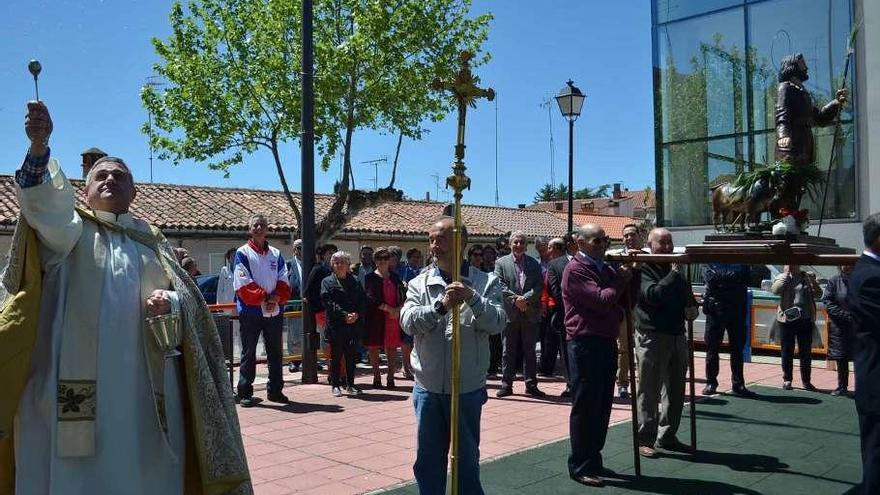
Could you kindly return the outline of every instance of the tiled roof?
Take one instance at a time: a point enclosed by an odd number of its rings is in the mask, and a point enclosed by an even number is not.
[[[653,208],[656,204],[656,198],[653,190],[648,191],[640,190],[636,191],[627,191],[623,193],[633,199],[632,200],[635,208]]]
[[[604,214],[603,210],[610,208],[613,202],[627,202],[631,201],[634,209],[649,209],[655,207],[655,196],[653,190],[646,194],[644,190],[634,191],[624,190],[620,198],[616,200],[608,197],[584,199],[573,199],[573,208],[576,213],[584,211],[584,205],[592,204],[593,211],[600,214]],[[527,207],[530,209],[534,209],[557,212],[563,212],[567,211],[567,198],[560,201],[539,201]],[[556,208],[561,204],[561,209]]]
[[[296,221],[283,193],[279,191],[148,183],[137,184],[137,195],[131,206],[132,214],[166,231],[185,231],[245,232],[248,228],[247,222],[251,213],[262,212],[269,217],[271,231],[291,231],[296,229]],[[477,205],[464,205],[462,215],[471,235],[483,237],[506,236],[510,231],[520,230],[530,237],[539,235],[552,236],[560,235],[566,231],[566,218],[564,213],[537,210]],[[406,200],[362,208],[346,225],[342,233],[394,235],[420,235],[426,233],[433,219],[443,212],[444,203]],[[14,226],[19,213],[13,176],[0,176],[0,225]],[[618,238],[623,225],[635,221],[631,218],[606,215],[574,214],[575,224],[597,223],[603,226],[611,237]],[[315,206],[317,218],[321,218],[330,209],[334,196],[318,193]],[[85,205],[82,180],[71,180],[71,184],[77,189],[76,198],[80,207]],[[299,206],[301,197],[294,192],[294,200]]]
[[[244,232],[248,230],[247,222],[250,215],[257,212],[266,213],[270,222],[270,231],[293,231],[296,227],[296,220],[283,193],[279,191],[149,183],[137,184],[137,195],[131,206],[132,214],[166,231],[207,231]],[[443,212],[444,203],[421,201],[400,201],[363,208],[351,219],[342,231],[348,233],[399,234],[420,235],[426,233],[433,219]],[[490,237],[503,235],[513,228],[508,215],[521,219],[521,228],[531,235],[537,233],[542,225],[553,228],[545,219],[549,216],[542,212],[523,212],[518,209],[475,206],[466,205],[463,210],[463,217],[471,235]],[[0,176],[0,225],[11,226],[15,224],[19,213],[13,176]],[[335,196],[316,193],[315,213],[318,220],[327,213]],[[70,180],[75,189],[78,206],[85,206],[82,180]],[[294,201],[301,206],[299,194],[294,193]],[[544,221],[530,219],[534,217],[544,217]]]
[[[572,222],[576,225],[583,225],[589,223],[600,225],[608,236],[615,240],[621,240],[623,227],[628,224],[641,224],[640,220],[625,216],[594,214],[588,214],[574,213]],[[553,212],[559,217],[565,219],[567,214],[560,212]]]

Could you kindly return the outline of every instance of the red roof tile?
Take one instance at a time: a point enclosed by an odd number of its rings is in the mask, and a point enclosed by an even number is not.
[[[279,191],[166,184],[144,183],[137,185],[137,195],[130,208],[134,215],[166,231],[196,231],[247,232],[249,215],[259,212],[266,214],[270,222],[270,231],[295,231],[296,221],[283,193]],[[566,232],[566,214],[539,210],[477,205],[463,205],[462,217],[471,235],[486,237],[506,236],[512,231],[521,230],[528,236],[556,236]],[[441,214],[445,204],[436,202],[406,200],[365,207],[348,221],[342,233],[354,233],[392,235],[417,235],[426,234],[433,219]],[[19,213],[13,176],[0,176],[0,225],[14,226]],[[635,221],[628,217],[574,214],[575,224],[596,223],[602,225],[611,237],[618,238],[623,225]],[[321,218],[329,209],[335,196],[318,193],[315,200],[316,217]],[[77,204],[85,206],[82,180],[70,180],[76,190]],[[294,192],[294,201],[299,205],[301,200],[299,195]]]

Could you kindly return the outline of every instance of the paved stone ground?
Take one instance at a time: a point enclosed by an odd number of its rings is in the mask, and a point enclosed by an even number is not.
[[[286,391],[294,403],[284,406],[264,401],[255,408],[238,409],[244,441],[257,495],[308,493],[339,495],[365,493],[403,486],[401,493],[416,493],[411,486],[415,444],[414,419],[409,392],[413,383],[398,377],[396,390],[372,389],[369,372],[357,376],[366,393],[360,397],[333,398],[323,373],[317,385],[299,385],[299,374],[285,371]],[[779,493],[776,487],[825,486],[833,491],[811,490],[815,493],[840,493],[846,483],[858,478],[858,439],[852,400],[804,392],[761,389],[763,400],[745,401],[723,394],[698,407],[701,450],[707,451],[698,463],[672,458],[643,462],[645,479],[638,483],[623,481],[620,486],[653,493]],[[557,480],[549,485],[554,493],[582,492],[585,488],[569,481],[565,473],[566,442],[569,405],[557,396],[565,386],[560,379],[542,379],[540,385],[550,396],[544,401],[524,396],[522,381],[515,384],[513,396],[496,400],[497,380],[489,382],[490,398],[483,411],[481,453],[486,483],[493,488],[486,493],[537,493],[540,473]],[[628,475],[631,464],[629,423],[612,429],[608,450],[610,466]],[[746,381],[778,387],[781,382],[779,364],[747,363]],[[818,368],[815,363],[812,382],[825,392],[835,387],[835,373]],[[629,402],[615,400],[611,423],[629,421]],[[716,485],[678,484],[679,479],[705,479],[721,478]],[[808,429],[789,427],[804,419],[827,427]],[[720,390],[729,390],[729,373],[723,360]],[[708,442],[712,436],[739,440],[721,447]],[[758,487],[745,491],[726,491],[727,485],[739,487],[748,480]],[[696,361],[699,394],[704,366],[702,358]],[[265,397],[265,391],[257,391],[257,397]]]

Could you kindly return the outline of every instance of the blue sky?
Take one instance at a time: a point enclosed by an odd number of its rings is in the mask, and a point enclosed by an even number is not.
[[[486,47],[494,58],[478,71],[485,85],[497,91],[497,128],[495,103],[482,102],[468,116],[466,163],[473,187],[464,196],[466,203],[495,204],[496,128],[498,137],[499,203],[508,206],[531,202],[536,190],[550,178],[549,124],[553,127],[556,182],[567,181],[568,128],[553,100],[549,113],[540,103],[556,94],[570,77],[588,96],[581,118],[575,123],[575,188],[619,181],[632,190],[654,184],[650,3],[646,0],[584,1],[474,0],[474,11],[495,13]],[[79,177],[79,152],[94,145],[127,160],[137,181],[149,181],[148,145],[140,130],[147,117],[138,93],[157,58],[149,39],[168,36],[169,0],[4,0],[0,12],[0,32],[5,33],[0,49],[0,174],[11,174],[20,164],[28,145],[22,126],[26,101],[34,96],[33,79],[27,71],[27,62],[34,57],[41,61],[40,96],[50,109],[56,127],[50,145],[69,176]],[[455,123],[450,117],[430,127],[431,132],[421,142],[403,141],[397,185],[411,198],[436,194],[434,173],[441,177],[440,199],[446,198],[442,184],[453,159]],[[260,150],[230,171],[229,179],[194,161],[177,166],[154,160],[154,182],[271,189],[281,189],[270,155]],[[353,160],[357,187],[373,188],[374,166],[359,163],[387,156],[390,164],[378,166],[379,186],[387,185],[397,138],[360,130],[353,139]],[[282,150],[287,177],[293,189],[299,190],[300,158],[298,143],[290,142]],[[316,192],[330,192],[339,172],[336,163],[330,171],[316,174]]]

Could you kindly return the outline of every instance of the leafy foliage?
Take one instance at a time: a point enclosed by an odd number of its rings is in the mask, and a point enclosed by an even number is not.
[[[206,161],[210,168],[226,171],[262,147],[271,151],[290,205],[299,219],[299,211],[288,190],[278,144],[299,139],[301,131],[301,0],[191,0],[185,7],[177,1],[169,14],[172,33],[167,40],[152,40],[161,61],[153,68],[168,84],[161,93],[147,86],[141,98],[154,117],[153,143],[165,159]],[[324,171],[342,145],[343,149],[343,179],[329,216],[341,216],[346,210],[351,173],[351,146],[356,129],[371,129],[419,140],[425,131],[424,122],[441,120],[452,108],[445,96],[429,89],[433,77],[449,78],[458,68],[459,52],[465,49],[478,54],[488,35],[489,14],[470,16],[471,0],[314,0],[315,99],[315,140]],[[330,236],[336,223],[318,226],[319,235]],[[474,59],[474,67],[490,60],[488,53]]]
[[[549,201],[555,201],[566,200],[568,196],[568,186],[562,182],[557,186],[547,183],[542,186],[537,192],[534,198],[534,202]],[[607,197],[611,184],[604,184],[594,188],[586,187],[574,191],[573,196],[574,199],[587,199]]]

